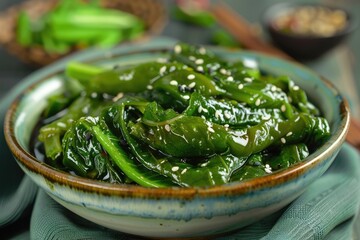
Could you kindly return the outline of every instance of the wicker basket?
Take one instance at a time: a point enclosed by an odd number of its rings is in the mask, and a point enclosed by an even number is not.
[[[41,46],[31,47],[24,47],[18,44],[16,40],[16,25],[18,14],[21,10],[26,10],[30,17],[31,18],[35,19],[47,12],[57,4],[58,0],[28,0],[18,5],[16,5],[8,9],[0,15],[0,24],[1,28],[0,35],[0,43],[7,51],[16,56],[23,61],[29,64],[37,66],[44,66],[53,62],[69,54],[82,49],[80,49],[75,47],[70,51],[65,54],[51,53],[46,52]],[[144,40],[160,33],[165,25],[166,19],[166,11],[160,0],[101,0],[100,3],[103,7],[117,9],[134,14],[144,21],[146,30],[143,35],[134,41]]]

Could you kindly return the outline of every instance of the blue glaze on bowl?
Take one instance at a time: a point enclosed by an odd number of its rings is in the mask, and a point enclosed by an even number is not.
[[[217,48],[211,49],[230,61],[242,59],[256,60],[263,71],[277,75],[288,75],[301,87],[305,89],[313,102],[320,108],[331,125],[332,133],[331,139],[302,162],[287,169],[263,177],[242,182],[234,182],[226,185],[207,188],[173,188],[157,189],[126,185],[115,185],[74,176],[57,170],[37,160],[30,154],[29,143],[31,132],[46,104],[46,98],[55,93],[63,91],[62,73],[68,61],[85,61],[107,66],[118,64],[138,63],[165,56],[163,51],[174,46],[174,41],[153,41],[145,45],[131,45],[107,51],[92,50],[81,53],[43,69],[25,79],[26,90],[21,93],[8,112],[5,123],[6,138],[9,146],[18,163],[27,175],[53,198],[68,209],[89,220],[109,228],[128,233],[151,237],[193,237],[217,234],[242,227],[271,214],[287,205],[302,193],[308,185],[323,174],[331,164],[344,141],[349,124],[349,113],[346,102],[330,84],[305,67],[268,56],[244,51],[235,51]]]

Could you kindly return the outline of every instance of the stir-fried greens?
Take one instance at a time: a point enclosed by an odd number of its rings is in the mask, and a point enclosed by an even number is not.
[[[288,77],[263,75],[255,64],[247,65],[244,61],[228,62],[204,48],[189,45],[182,43],[175,46],[165,61],[146,62],[135,66],[126,66],[110,69],[78,63],[70,63],[66,70],[70,82],[76,80],[82,85],[61,95],[51,97],[45,113],[46,124],[40,128],[38,139],[43,143],[47,162],[56,167],[84,177],[115,183],[133,183],[148,187],[189,186],[205,187],[262,176],[287,167],[301,161],[325,142],[330,135],[330,128],[326,120],[320,116],[317,108],[309,102],[305,92]],[[66,86],[77,86],[71,83]]]

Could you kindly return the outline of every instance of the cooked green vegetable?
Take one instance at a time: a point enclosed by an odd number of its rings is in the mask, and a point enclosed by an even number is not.
[[[305,92],[286,76],[271,76],[262,73],[255,62],[227,62],[204,48],[179,43],[170,54],[166,62],[146,62],[138,65],[120,66],[111,69],[79,63],[69,63],[66,73],[70,80],[76,79],[82,86],[83,92],[74,91],[77,95],[71,94],[65,100],[59,101],[59,95],[49,98],[49,108],[45,111],[46,117],[53,114],[39,130],[39,140],[44,144],[47,161],[53,165],[81,176],[116,183],[132,183],[149,187],[190,186],[205,187],[262,176],[288,167],[301,161],[325,142],[330,137],[330,128],[326,120],[320,116],[317,108],[309,102]]]
[[[32,44],[33,39],[31,31],[31,23],[28,14],[25,12],[20,12],[18,19],[18,24],[16,33],[17,41],[20,44],[24,46],[28,46]]]
[[[30,19],[27,13],[23,12],[19,14],[17,24],[17,40],[19,44],[26,47],[39,45],[43,46],[45,50],[51,53],[65,53],[75,46],[80,47],[94,46],[107,47],[113,46],[125,40],[133,39],[143,33],[144,29],[144,23],[136,16],[122,11],[102,7],[95,1],[88,2],[79,0],[62,0],[52,9],[38,19]]]
[[[119,140],[109,129],[104,120],[97,117],[85,117],[79,119],[65,135],[63,141],[64,150],[63,165],[68,168],[74,170],[77,174],[91,178],[98,178],[112,182],[124,182],[124,174],[131,180],[144,186],[155,187],[164,187],[173,185],[172,182],[160,176],[146,170],[142,165],[138,163],[130,156],[126,152],[120,145]]]

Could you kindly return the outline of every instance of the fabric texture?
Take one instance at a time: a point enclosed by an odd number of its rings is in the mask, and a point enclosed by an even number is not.
[[[349,145],[345,144],[329,170],[319,179],[312,184],[303,194],[286,208],[256,223],[225,236],[215,238],[220,240],[231,239],[261,239],[265,240],[286,239],[315,239],[313,240],[322,239],[352,239],[354,220],[355,214],[359,211],[360,195],[360,154]],[[30,233],[31,239],[138,239],[137,237],[131,236],[104,228],[79,217],[63,207],[50,198],[47,194],[40,190],[37,197],[32,214],[30,229]]]
[[[10,98],[2,98],[0,106],[0,151],[1,155],[0,160],[1,165],[0,170],[0,230],[5,227],[11,224],[20,218],[22,214],[33,202],[37,192],[37,186],[27,177],[23,173],[13,158],[10,150],[6,147],[7,145],[4,137],[3,126],[3,119],[10,103],[12,99]]]

